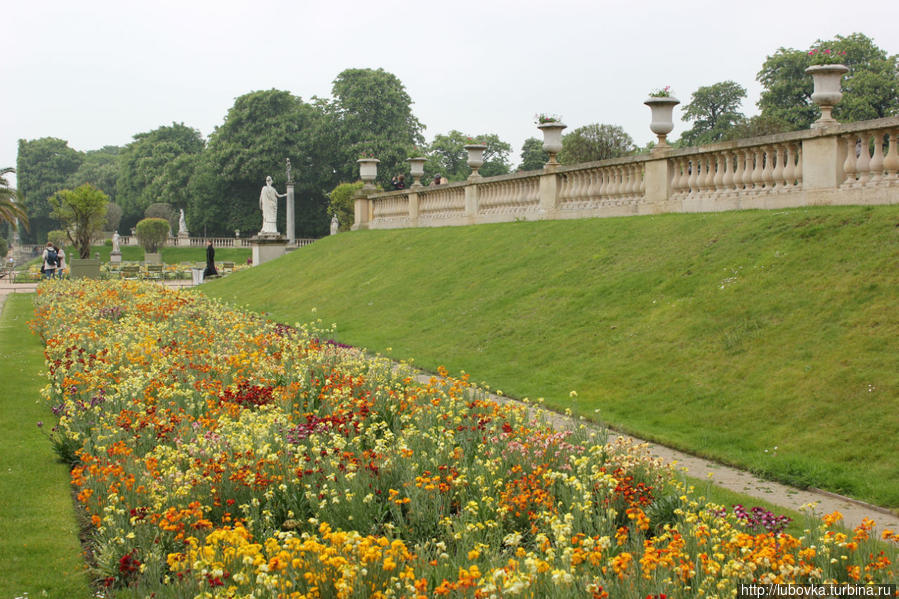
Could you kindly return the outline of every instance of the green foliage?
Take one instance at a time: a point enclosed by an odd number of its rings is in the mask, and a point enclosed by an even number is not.
[[[843,78],[843,98],[833,111],[834,118],[840,121],[849,122],[886,117],[899,113],[899,56],[889,56],[869,38],[859,32],[846,36],[837,36],[834,40],[826,41],[818,40],[814,47],[831,49],[837,53],[845,52],[845,64],[851,69]],[[779,48],[775,54],[767,58],[756,78],[764,87],[758,104],[763,116],[790,123],[794,129],[807,129],[819,116],[818,107],[812,103],[813,82],[811,76],[806,74],[805,69],[812,64],[812,58],[807,51]]]
[[[9,249],[8,241],[4,238],[0,237],[0,258],[5,257]]]
[[[56,247],[64,248],[68,240],[68,236],[66,232],[61,230],[53,230],[47,233],[47,241],[53,243]]]
[[[340,225],[340,231],[348,231],[354,223],[354,194],[361,189],[364,184],[360,181],[353,183],[342,183],[334,188],[328,195],[330,199],[329,208],[329,214],[333,215],[337,215]]]
[[[164,219],[169,222],[170,227],[170,231],[177,231],[178,227],[179,214],[170,204],[162,202],[157,202],[148,206],[144,211],[144,218],[157,218]]]
[[[35,140],[19,140],[17,160],[17,177],[18,195],[26,209],[30,223],[30,233],[23,236],[23,241],[35,243],[46,237],[47,232],[60,224],[51,217],[52,208],[49,198],[61,190],[67,188],[70,177],[78,170],[84,159],[84,154],[69,147],[67,142],[61,139],[48,137]]]
[[[724,134],[720,140],[724,141],[764,136],[792,131],[793,127],[790,123],[773,117],[762,115],[756,115],[750,118],[741,120],[737,122],[729,129]]]
[[[632,138],[620,126],[596,123],[584,126],[576,129],[562,137],[563,148],[558,157],[559,161],[564,164],[574,164],[615,158],[628,155],[637,150]]]
[[[167,240],[170,232],[170,224],[166,219],[158,218],[145,218],[137,223],[136,228],[136,232],[139,243],[147,253],[157,253]]]
[[[517,170],[521,171],[541,170],[549,159],[548,153],[543,150],[543,142],[536,138],[532,137],[525,140],[522,146],[521,157],[521,162]]]
[[[436,173],[444,176],[450,181],[463,181],[472,173],[467,163],[468,153],[463,146],[478,143],[488,146],[483,155],[484,163],[478,172],[484,176],[495,176],[509,173],[511,169],[509,158],[511,147],[508,143],[504,142],[495,134],[484,134],[473,136],[467,135],[457,130],[452,130],[447,134],[437,134],[428,149],[428,160],[425,165],[425,179],[431,179]]]
[[[199,291],[249,306],[280,322],[304,321],[316,307],[315,317],[338,324],[339,340],[434,370],[441,364],[518,397],[543,398],[554,408],[604,420],[626,431],[779,478],[848,493],[884,505],[899,506],[899,478],[896,473],[899,438],[882,432],[899,430],[899,322],[895,262],[897,205],[746,211],[357,232],[326,238],[298,252],[202,287]],[[302,278],[304,284],[283,293],[285,276]]]
[[[181,208],[188,204],[187,185],[195,165],[196,158],[203,150],[205,144],[200,132],[181,123],[174,123],[170,126],[163,126],[149,132],[136,134],[133,141],[124,149],[119,158],[116,201],[123,209],[122,227],[131,227],[139,220],[148,206],[155,202],[164,202]]]
[[[318,122],[325,117],[320,110],[288,92],[274,89],[254,92],[238,97],[226,116],[225,121],[210,137],[207,150],[199,161],[189,183],[191,198],[186,214],[189,228],[194,231],[206,230],[208,235],[231,235],[236,228],[246,232],[257,232],[262,224],[258,201],[266,176],[272,176],[276,188],[284,194],[286,185],[285,159],[290,158],[293,169],[298,215],[314,214],[320,231],[327,227],[325,211],[327,202],[324,192],[335,184],[331,160],[311,150],[317,142],[315,134],[325,128]],[[285,211],[279,201],[278,225],[279,231],[285,231]],[[322,182],[322,171],[330,171]],[[305,233],[313,233],[306,222]],[[298,233],[304,230],[297,226]]]
[[[734,126],[745,119],[744,115],[738,110],[742,101],[746,96],[746,89],[733,81],[724,81],[708,86],[699,87],[692,95],[691,101],[684,108],[682,119],[694,122],[693,127],[689,130],[684,132],[681,138],[686,145],[700,145],[717,142],[723,139]]]
[[[106,209],[109,198],[106,194],[89,184],[84,184],[73,190],[63,190],[51,197],[50,202],[53,207],[52,217],[62,223],[69,241],[77,248],[80,258],[84,259],[89,258],[92,239],[102,230],[105,223]]]
[[[107,206],[106,222],[104,226],[104,231],[117,231],[119,227],[123,214],[121,207],[117,204],[110,202]]]
[[[337,136],[335,149],[340,155],[338,171],[341,180],[349,180],[357,178],[355,160],[362,152],[370,152],[381,161],[379,165],[379,181],[386,189],[392,177],[406,171],[405,159],[409,157],[412,147],[424,144],[422,133],[423,126],[413,114],[411,109],[412,101],[401,81],[396,76],[381,69],[347,69],[340,73],[333,82],[332,91],[333,100],[328,106],[328,113],[333,119]]]
[[[10,167],[0,169],[0,223],[5,223],[14,224],[17,218],[27,229],[28,225],[28,219],[27,214],[23,206],[17,203],[17,190],[11,187],[9,183],[6,179],[6,175],[16,171]]]
[[[73,189],[85,183],[89,183],[109,196],[111,202],[115,202],[116,184],[118,173],[118,159],[124,148],[116,146],[106,146],[99,150],[89,151],[84,154],[83,161],[77,171],[72,174],[68,179],[66,187]]]

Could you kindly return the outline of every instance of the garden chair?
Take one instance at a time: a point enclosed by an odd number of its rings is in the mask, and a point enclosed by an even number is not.
[[[235,266],[234,262],[223,262],[222,267],[222,274],[229,274],[233,272]]]
[[[136,265],[126,265],[122,267],[120,272],[122,280],[138,280],[140,277],[140,266]]]
[[[146,264],[146,278],[150,280],[163,280],[163,264]]]

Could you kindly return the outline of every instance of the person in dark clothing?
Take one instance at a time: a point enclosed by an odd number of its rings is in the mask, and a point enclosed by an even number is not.
[[[211,240],[207,242],[206,255],[206,267],[203,274],[204,278],[209,276],[218,275],[217,268],[216,270],[214,256],[215,258],[215,251]]]

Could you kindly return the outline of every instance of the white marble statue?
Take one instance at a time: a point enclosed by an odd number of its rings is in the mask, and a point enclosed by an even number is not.
[[[178,235],[188,235],[188,232],[186,224],[185,216],[183,208],[180,211],[179,224],[179,228]]]
[[[276,190],[272,185],[272,179],[269,175],[266,179],[266,185],[262,188],[260,196],[260,206],[263,216],[262,228],[259,234],[270,234],[279,235],[276,224],[278,198],[286,198],[288,194],[278,194]]]
[[[332,218],[330,226],[330,235],[337,235],[339,228],[339,222],[338,218],[335,213]]]
[[[116,229],[112,237],[112,242],[113,252],[120,253],[120,248],[119,244],[120,242],[120,237]]]

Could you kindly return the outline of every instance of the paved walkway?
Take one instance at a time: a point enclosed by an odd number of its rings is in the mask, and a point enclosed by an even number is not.
[[[815,490],[804,490],[759,478],[749,473],[630,436],[612,432],[609,439],[619,436],[641,443],[647,443],[652,454],[670,462],[674,462],[691,477],[710,480],[711,484],[767,501],[773,504],[796,510],[808,504],[816,504],[816,512],[822,514],[840,511],[847,526],[853,528],[861,523],[863,518],[870,518],[876,522],[878,530],[889,529],[899,532],[899,517],[896,513],[868,504],[823,491]],[[37,283],[23,283],[11,284],[3,278],[0,282],[0,314],[6,296],[12,293],[34,293]],[[549,411],[548,418],[557,428],[564,429],[578,425],[580,421]],[[173,288],[192,287],[191,281],[165,281],[166,286]],[[490,394],[491,398],[501,403],[515,400]],[[418,379],[427,381],[432,375],[421,374]]]

